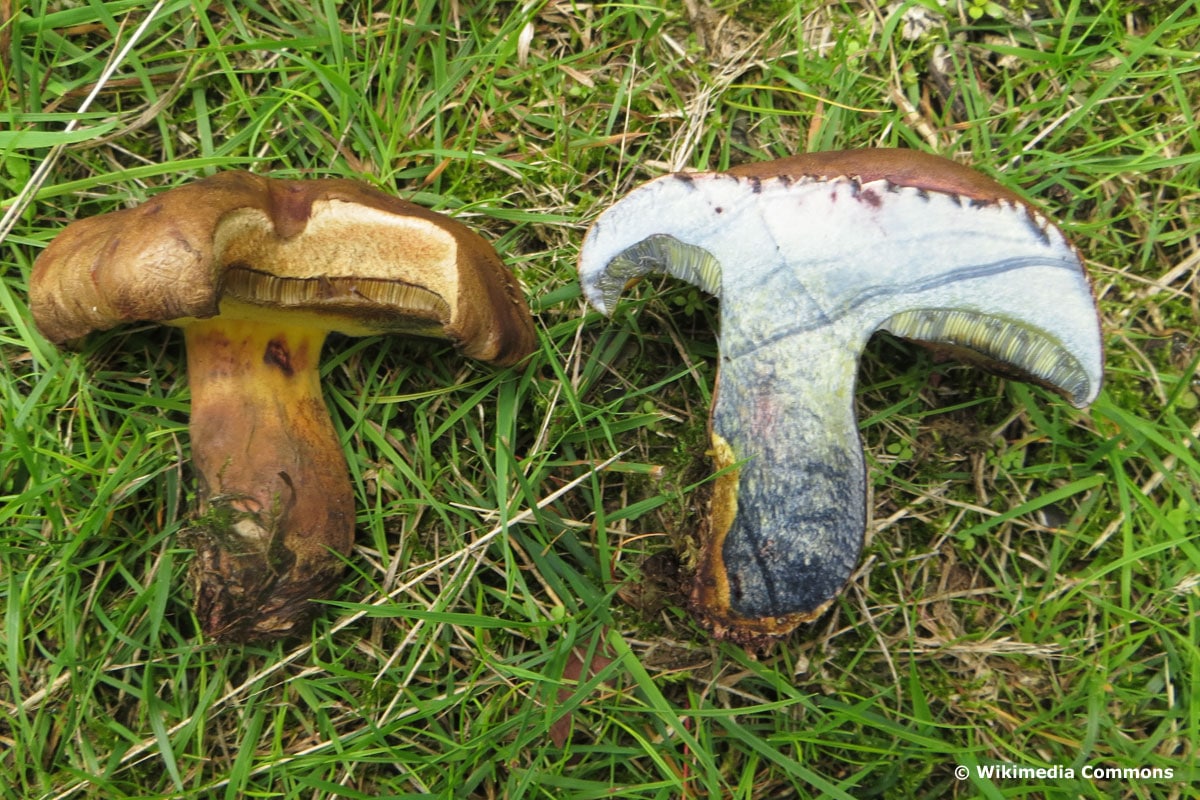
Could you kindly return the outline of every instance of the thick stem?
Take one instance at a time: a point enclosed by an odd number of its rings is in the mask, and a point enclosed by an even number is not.
[[[311,601],[329,596],[336,586],[354,536],[354,502],[345,459],[320,391],[318,361],[326,332],[268,322],[216,318],[193,323],[185,329],[193,403],[190,427],[194,462],[199,478],[199,514],[194,528],[196,558],[192,570],[198,617],[207,636],[232,641],[278,638],[301,632],[317,608]]]
[[[716,480],[692,597],[693,607],[720,634],[749,644],[764,636],[778,636],[821,613],[849,578],[859,558],[865,525],[865,469],[853,408],[856,368],[862,337],[847,337],[830,327],[740,353],[732,346],[733,356],[722,360],[718,391],[710,422],[716,467],[729,469]]]

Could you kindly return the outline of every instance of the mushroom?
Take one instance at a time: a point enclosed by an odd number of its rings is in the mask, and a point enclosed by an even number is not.
[[[456,221],[351,180],[291,181],[229,171],[161,194],[139,206],[77,221],[67,226],[38,257],[31,277],[30,304],[38,329],[57,345],[131,321],[153,321],[184,329],[192,398],[190,433],[198,486],[198,514],[190,528],[197,549],[192,569],[197,615],[206,634],[228,642],[278,638],[298,633],[337,584],[354,539],[355,505],[345,457],[322,397],[318,361],[329,332],[355,336],[400,333],[451,339],[470,357],[508,366],[532,351],[536,341],[530,313],[513,277],[487,242]]]
[[[640,186],[600,215],[588,233],[579,256],[580,283],[589,302],[608,315],[629,280],[657,271],[692,283],[720,298],[719,375],[710,421],[711,455],[717,469],[707,521],[700,527],[701,552],[691,595],[692,608],[717,635],[752,644],[783,635],[824,613],[857,565],[866,529],[866,473],[853,404],[858,358],[871,334],[879,329],[1055,389],[1080,408],[1096,398],[1102,377],[1102,344],[1094,298],[1079,256],[1057,228],[1015,194],[968,167],[915,151],[880,149],[808,154],[714,173],[672,174]]]

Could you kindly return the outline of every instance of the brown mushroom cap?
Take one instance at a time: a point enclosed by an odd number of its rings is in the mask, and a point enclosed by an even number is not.
[[[228,172],[160,194],[140,206],[74,222],[55,238],[38,259],[31,279],[30,304],[41,333],[57,344],[132,321],[154,321],[178,325],[223,313],[261,317],[276,311],[305,312],[324,328],[352,335],[401,332],[452,339],[471,357],[508,365],[533,350],[535,336],[525,301],[512,276],[488,243],[457,221],[354,181],[341,179],[302,181],[271,179],[244,172]]]
[[[850,150],[804,153],[773,161],[749,163],[728,169],[727,174],[734,176],[765,179],[786,176],[794,179],[811,178],[823,180],[844,177],[864,183],[883,180],[896,187],[908,187],[964,197],[979,201],[1003,200],[1025,203],[1020,196],[978,171],[953,161],[920,151],[890,148],[867,150]]]

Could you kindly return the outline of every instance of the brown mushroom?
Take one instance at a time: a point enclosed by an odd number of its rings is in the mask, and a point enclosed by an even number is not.
[[[826,609],[858,564],[866,523],[865,465],[853,407],[858,357],[871,334],[882,329],[1055,388],[1079,407],[1097,397],[1102,375],[1102,344],[1094,299],[1079,257],[1060,231],[1018,196],[971,169],[941,158],[905,150],[863,150],[811,154],[714,173],[668,175],[638,188],[601,214],[588,233],[580,254],[580,281],[590,302],[609,313],[629,280],[656,271],[692,282],[721,299],[720,371],[711,420],[712,458],[721,472],[715,482],[692,597],[693,608],[718,634],[746,642],[783,635]]]
[[[243,172],[228,172],[163,193],[139,206],[68,224],[37,259],[31,279],[30,302],[36,325],[49,340],[60,344],[131,321],[155,321],[184,329],[192,397],[190,432],[198,484],[199,513],[191,527],[197,553],[192,570],[198,618],[208,636],[231,641],[277,638],[302,632],[320,600],[335,589],[354,538],[355,506],[345,459],[322,396],[317,363],[327,335],[334,331],[351,336],[400,333],[451,339],[469,356],[507,366],[533,351],[535,336],[529,311],[516,283],[489,244],[457,221],[350,180],[280,181]]]

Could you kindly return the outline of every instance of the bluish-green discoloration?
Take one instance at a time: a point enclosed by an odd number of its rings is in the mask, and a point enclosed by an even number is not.
[[[864,461],[853,410],[857,361],[868,338],[876,330],[973,353],[986,364],[996,364],[1060,389],[1076,406],[1095,398],[1101,379],[1101,341],[1091,289],[1077,256],[1058,230],[1033,211],[1003,195],[983,202],[879,180],[863,183],[853,179],[763,178],[761,169],[753,178],[716,174],[668,176],[637,189],[603,214],[590,231],[580,256],[580,281],[589,300],[607,314],[629,280],[651,272],[670,274],[721,297],[720,376],[711,422],[718,467],[737,466],[715,491],[712,521],[693,599],[718,630],[736,636],[783,633],[822,610],[851,575],[858,560],[866,524]]]

